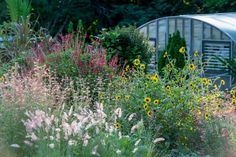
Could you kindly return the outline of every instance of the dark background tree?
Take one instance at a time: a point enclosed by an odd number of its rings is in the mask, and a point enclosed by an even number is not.
[[[32,8],[33,8],[31,17],[32,21],[37,19],[41,26],[47,28],[51,33],[53,35],[66,31],[69,23],[73,22],[75,27],[80,18],[83,22],[83,23],[89,32],[94,33],[101,28],[108,27],[113,27],[119,25],[123,25],[134,24],[138,26],[152,19],[165,16],[185,14],[207,13],[224,12],[229,12],[236,11],[236,4],[235,0],[32,0]],[[0,24],[8,19],[5,1],[1,0],[0,5]]]

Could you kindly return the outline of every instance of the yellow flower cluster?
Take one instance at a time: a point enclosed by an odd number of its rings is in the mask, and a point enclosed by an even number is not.
[[[151,80],[155,83],[157,83],[159,81],[159,77],[158,74],[154,74],[151,78]]]
[[[121,96],[119,95],[117,96],[115,96],[115,100],[117,101],[121,100]],[[130,97],[129,95],[125,95],[124,98],[124,100],[128,101]]]
[[[208,85],[209,82],[207,78],[202,78],[202,81],[203,85]]]
[[[157,112],[155,108],[152,113],[152,111],[148,110],[150,111],[147,111],[149,107],[149,103],[151,102],[151,98],[149,97],[145,97],[144,100],[145,104],[143,106],[144,111],[145,110],[148,117],[151,117],[154,111],[155,112]],[[157,99],[156,98],[153,102],[154,105],[156,105],[160,104],[160,101]]]

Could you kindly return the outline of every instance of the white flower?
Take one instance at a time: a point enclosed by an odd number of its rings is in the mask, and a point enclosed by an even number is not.
[[[129,121],[133,120],[131,119],[137,114],[133,113],[128,117],[128,121]]]
[[[118,135],[120,140],[122,138],[122,134],[119,130],[119,132]]]
[[[135,146],[136,146],[140,143],[141,139],[140,139],[135,142]]]
[[[56,128],[55,130],[56,132],[60,132],[62,130],[60,128]]]
[[[69,140],[68,143],[69,146],[75,145],[76,141],[74,140]]]
[[[36,135],[33,133],[31,135],[31,139],[32,141],[36,141],[38,139]]]
[[[16,148],[20,148],[21,147],[17,144],[11,144],[10,147]]]
[[[138,149],[139,148],[134,148],[132,152],[135,153]]]
[[[71,116],[73,111],[73,107],[72,105],[69,111],[68,116]]]
[[[157,139],[153,140],[153,144],[154,143],[160,142],[166,140],[163,138],[155,138]]]
[[[48,147],[52,149],[56,146],[52,143],[47,146],[50,146]]]
[[[26,140],[23,142],[27,145],[32,146],[33,145],[30,141]]]
[[[53,136],[49,136],[50,141],[51,140],[54,140],[54,137]]]
[[[121,150],[118,149],[116,152],[118,155],[121,154]]]
[[[100,156],[97,152],[97,149],[98,145],[96,145],[93,149],[91,154],[93,155]]]
[[[138,125],[134,125],[131,129],[131,133],[133,133],[138,129]]]
[[[117,108],[114,113],[120,118],[121,118],[122,114],[122,112],[121,108]]]
[[[60,134],[58,133],[56,133],[56,141],[59,141],[60,139]]]
[[[105,146],[106,144],[104,138],[102,141],[101,139],[101,144]]]

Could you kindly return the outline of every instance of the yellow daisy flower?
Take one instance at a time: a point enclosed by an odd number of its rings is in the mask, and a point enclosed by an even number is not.
[[[149,79],[151,79],[151,75],[150,74],[146,74],[146,78]]]
[[[179,50],[180,53],[184,54],[186,50],[185,47],[181,47]]]
[[[166,58],[168,54],[166,50],[163,56],[165,58]]]
[[[210,79],[208,79],[207,82],[207,84],[211,85],[212,84],[212,80]]]
[[[194,57],[198,57],[199,54],[198,51],[195,51],[194,53]]]
[[[233,88],[231,91],[230,89],[230,94],[234,96],[236,92]]]
[[[143,105],[144,110],[147,110],[148,106],[147,102],[146,104]]]
[[[190,71],[193,71],[195,68],[194,64],[190,64],[189,67]]]
[[[158,82],[158,78],[157,78],[153,76],[151,79],[154,83],[157,83]]]
[[[225,81],[223,79],[220,81],[221,85],[225,85]]]
[[[129,66],[128,64],[125,68],[126,73],[128,70],[129,72]]]
[[[236,105],[236,98],[235,98],[233,99],[232,100],[232,104]]]
[[[119,101],[121,98],[121,96],[117,96],[116,95],[115,100]]]
[[[146,97],[145,99],[144,97],[144,101],[147,103],[150,103],[151,102],[151,98],[150,97]]]
[[[209,115],[206,111],[205,116],[205,120],[208,120],[209,119]]]
[[[158,78],[159,78],[158,74],[154,74],[153,77]]]
[[[171,89],[170,85],[168,85],[165,87],[166,91],[170,92],[171,90]]]
[[[157,105],[161,102],[157,99],[155,99],[154,102],[155,105]]]
[[[207,85],[208,81],[207,82],[207,78],[202,78],[202,81],[204,85]]]
[[[140,69],[143,70],[145,69],[145,64],[140,64]]]
[[[138,66],[140,64],[140,60],[139,59],[135,59],[133,62],[134,65]]]
[[[121,126],[122,125],[118,122],[115,123],[115,128],[119,129]]]
[[[131,96],[126,95],[125,98],[126,101],[130,99],[128,98]]]
[[[148,111],[147,114],[150,118],[152,116],[152,112],[150,111]]]

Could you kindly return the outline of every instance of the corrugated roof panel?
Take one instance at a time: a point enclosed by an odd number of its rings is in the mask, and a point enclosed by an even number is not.
[[[217,28],[221,31],[228,35],[235,43],[236,41],[236,13],[219,13],[215,14],[205,14],[187,15],[183,15],[179,16],[182,17],[199,20],[209,24]]]

